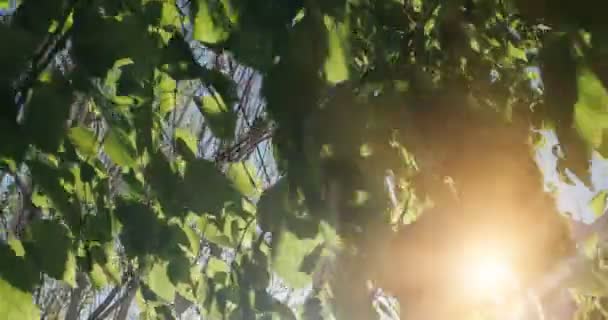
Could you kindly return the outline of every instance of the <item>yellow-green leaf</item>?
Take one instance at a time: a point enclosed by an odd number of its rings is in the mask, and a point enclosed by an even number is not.
[[[158,93],[159,100],[160,112],[163,116],[167,113],[173,110],[176,104],[175,95],[176,85],[176,81],[169,76],[165,73],[161,73],[159,77],[157,89]]]
[[[206,95],[197,103],[205,119],[214,135],[219,138],[224,139],[231,139],[234,135],[236,124],[236,116],[232,110],[225,103],[221,96],[216,94],[212,95]]]
[[[161,18],[160,25],[164,27],[179,28],[180,24],[180,16],[177,10],[175,3],[171,2],[163,2],[162,5]]]
[[[14,251],[15,255],[19,257],[23,257],[25,253],[25,251],[22,242],[13,235],[9,233],[8,240],[8,244],[10,248]]]
[[[220,246],[228,247],[232,247],[232,243],[227,235],[217,227],[214,223],[210,221],[205,217],[201,217],[199,224],[199,228],[202,230],[203,236],[206,240]]]
[[[606,206],[606,201],[608,197],[608,192],[606,191],[602,191],[593,197],[593,198],[590,202],[590,206],[594,213],[595,217],[599,217],[602,216],[605,210]]]
[[[508,55],[513,58],[519,60],[523,60],[521,61],[527,62],[527,59],[526,52],[523,50],[514,46],[511,42],[508,42],[508,46],[507,51],[508,49]]]
[[[31,293],[20,290],[14,287],[4,280],[5,279],[0,278],[0,317],[4,319],[18,319],[29,320],[40,319],[40,312],[38,308],[34,303],[34,300]]]
[[[253,197],[259,195],[260,191],[261,183],[256,177],[256,171],[255,167],[251,164],[247,162],[243,161],[244,162],[232,163],[229,165],[226,173],[228,178],[232,181],[236,189],[244,195],[249,197]]]
[[[89,273],[90,279],[94,287],[98,289],[103,288],[106,284],[107,286],[107,278],[102,268],[99,264],[95,263],[94,265],[93,263],[92,269]]]
[[[104,145],[104,149],[113,162],[120,166],[125,167],[134,167],[136,163],[135,158],[135,150],[129,137],[123,130],[116,128],[112,128],[105,139]]]
[[[328,82],[333,83],[338,83],[347,80],[349,76],[348,61],[349,61],[348,54],[347,39],[349,35],[349,28],[348,23],[342,21],[338,21],[333,17],[327,15],[324,17],[324,21],[328,34],[328,54],[324,68],[325,74]]]
[[[213,0],[196,0],[196,14],[194,18],[194,23],[193,38],[204,43],[215,44],[226,40],[230,34],[227,23],[220,18],[224,18],[223,14],[218,15],[216,14],[221,8],[217,2]]]
[[[218,259],[214,257],[210,257],[207,264],[206,268],[206,272],[208,276],[212,278],[217,274],[223,272],[228,273],[230,270],[230,268],[226,262],[222,260]]]
[[[311,280],[311,276],[305,273],[300,271],[300,267],[305,257],[311,253],[320,242],[318,239],[299,239],[296,235],[289,231],[283,231],[276,241],[273,240],[273,268],[281,278],[294,288],[302,288],[309,284]]]
[[[153,266],[148,275],[148,279],[147,283],[151,290],[164,300],[169,301],[173,301],[175,293],[175,288],[169,279],[167,271],[168,262],[158,262]]]
[[[195,155],[198,154],[198,145],[196,137],[188,130],[184,128],[177,128],[174,133],[175,139],[181,139],[190,150],[194,156]]]
[[[577,81],[578,93],[578,99],[575,108],[575,125],[579,134],[590,148],[598,149],[605,144],[603,137],[604,131],[608,129],[608,93],[601,82],[593,72],[586,68],[582,68],[579,72]],[[599,150],[605,156],[604,150]]]

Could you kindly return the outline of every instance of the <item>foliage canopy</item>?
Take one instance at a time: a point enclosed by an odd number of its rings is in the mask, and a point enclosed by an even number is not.
[[[11,223],[0,245],[0,317],[31,319],[41,317],[32,295],[43,284],[42,274],[77,288],[77,274],[82,274],[98,288],[126,283],[134,287],[141,314],[153,318],[170,317],[176,300],[184,298],[212,319],[322,318],[332,313],[339,319],[369,318],[374,314],[365,281],[369,275],[355,262],[371,259],[376,239],[401,227],[418,212],[425,185],[415,178],[433,174],[435,164],[457,152],[456,143],[444,134],[456,125],[468,126],[470,113],[488,127],[525,125],[556,130],[561,144],[560,170],[570,169],[582,179],[589,179],[588,162],[594,150],[607,157],[608,99],[607,39],[604,1],[400,0],[187,0],[23,0],[9,19],[0,24],[0,128],[0,177],[12,176],[22,198],[22,205],[10,212],[0,211]],[[187,109],[201,117],[221,150],[239,145],[244,92],[231,76],[204,61],[210,57],[224,57],[261,75],[260,97],[265,101],[265,112],[249,127],[272,133],[273,156],[279,169],[279,180],[270,187],[250,173],[258,169],[248,161],[206,155],[199,131],[174,125],[178,108]],[[267,292],[273,273],[295,288],[313,284],[311,296],[297,313]],[[326,262],[334,259],[344,273],[325,281]],[[469,142],[483,151],[494,139],[489,129],[486,137]],[[431,145],[426,137],[445,133]],[[193,94],[187,86],[198,86]]]

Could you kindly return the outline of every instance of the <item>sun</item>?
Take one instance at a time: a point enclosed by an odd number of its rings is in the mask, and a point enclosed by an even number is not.
[[[512,288],[514,284],[514,278],[512,270],[506,260],[496,255],[486,255],[469,262],[471,264],[468,277],[470,281],[471,289],[477,294],[501,293]]]
[[[474,301],[481,303],[504,304],[512,294],[516,292],[519,286],[514,269],[509,259],[494,248],[492,250],[471,252],[464,257],[460,264],[460,277],[461,287],[466,294]]]

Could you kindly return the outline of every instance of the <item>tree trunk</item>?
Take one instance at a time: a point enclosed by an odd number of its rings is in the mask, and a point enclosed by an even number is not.
[[[84,293],[88,285],[87,279],[85,274],[79,271],[76,278],[77,282],[77,288],[72,289],[71,293],[70,302],[66,315],[65,320],[75,320],[79,319],[80,311],[81,310],[80,305]]]
[[[124,299],[121,304],[120,308],[117,315],[115,319],[118,320],[126,320],[128,315],[128,312],[135,296],[139,287],[139,281],[136,280],[131,283],[129,288]]]

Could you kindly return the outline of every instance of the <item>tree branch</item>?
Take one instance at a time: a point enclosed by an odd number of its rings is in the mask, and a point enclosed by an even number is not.
[[[90,320],[101,319],[100,315],[105,311],[116,296],[120,291],[121,287],[119,286],[115,286],[106,297],[103,302],[99,305],[97,307],[90,315],[88,318]]]
[[[26,74],[18,87],[17,105],[20,109],[24,104],[27,97],[27,94],[41,73],[46,69],[57,53],[65,47],[68,38],[71,34],[72,28],[62,34],[63,30],[68,22],[70,14],[78,2],[78,0],[72,0],[63,15],[60,23],[54,32],[42,46],[40,50],[36,53],[32,59],[31,68]]]

